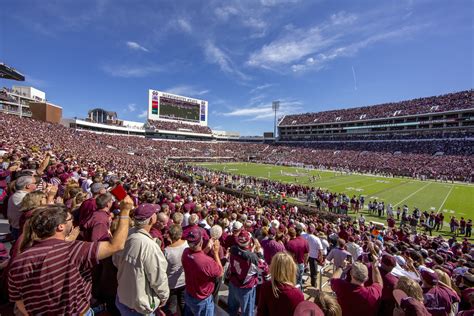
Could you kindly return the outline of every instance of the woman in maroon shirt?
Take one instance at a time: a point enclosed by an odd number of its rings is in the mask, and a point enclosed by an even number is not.
[[[270,268],[271,280],[263,284],[260,290],[260,293],[258,305],[258,316],[273,315],[293,315],[295,308],[304,298],[303,294],[299,289],[295,287],[296,281],[296,265],[291,255],[286,252],[278,252],[272,259]]]

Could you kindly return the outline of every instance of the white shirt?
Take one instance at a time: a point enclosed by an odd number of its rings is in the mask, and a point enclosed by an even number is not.
[[[317,259],[319,256],[319,252],[324,249],[323,248],[320,238],[312,234],[304,233],[302,233],[301,236],[308,241],[309,249],[309,257]]]
[[[329,245],[328,241],[324,238],[320,238],[321,246],[322,244],[323,255],[325,255],[326,256],[328,252]]]

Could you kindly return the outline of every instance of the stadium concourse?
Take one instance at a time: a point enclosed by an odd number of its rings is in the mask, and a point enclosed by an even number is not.
[[[232,315],[277,315],[292,315],[302,309],[311,310],[318,315],[472,315],[474,311],[474,250],[468,239],[472,229],[472,222],[466,222],[462,236],[449,238],[431,237],[415,229],[422,214],[413,213],[405,226],[382,229],[379,225],[362,221],[354,222],[338,209],[357,208],[357,202],[342,200],[339,206],[338,193],[316,191],[313,198],[318,207],[302,208],[282,200],[247,194],[238,188],[221,186],[222,175],[209,173],[203,182],[196,179],[204,171],[169,161],[169,157],[231,157],[236,161],[245,161],[252,157],[258,162],[311,165],[370,173],[473,182],[472,129],[462,128],[451,133],[432,131],[423,140],[399,134],[371,141],[372,135],[364,136],[353,142],[292,142],[272,144],[151,140],[139,137],[90,133],[12,115],[0,114],[1,204],[3,216],[9,220],[10,232],[1,244],[3,315],[14,311],[25,314],[77,315],[110,314],[134,315],[143,314],[172,315],[187,314],[212,315],[217,305]],[[447,111],[472,108],[469,97],[463,93],[444,102],[443,96],[430,100],[438,106],[433,111]],[[401,107],[411,114],[431,111],[424,102],[413,100]],[[280,192],[291,194],[295,187],[279,183],[269,183]],[[386,105],[384,111],[375,106],[373,117],[385,116],[392,111],[391,105]],[[292,117],[291,122],[301,120],[307,115]],[[227,298],[223,300],[221,287],[226,289]]]

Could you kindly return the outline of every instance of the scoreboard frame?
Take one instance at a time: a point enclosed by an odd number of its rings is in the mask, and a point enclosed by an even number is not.
[[[208,101],[178,95],[162,91],[149,89],[148,117],[147,115],[148,120],[156,120],[179,121],[186,122],[192,124],[198,124],[203,126],[207,126],[208,122]],[[161,97],[165,97],[170,99],[174,99],[178,101],[183,101],[199,105],[199,121],[190,121],[185,119],[164,117],[160,117],[160,101]]]

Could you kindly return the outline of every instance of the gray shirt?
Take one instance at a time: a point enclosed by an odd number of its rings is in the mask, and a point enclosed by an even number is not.
[[[168,263],[167,271],[169,288],[174,289],[181,287],[185,285],[185,277],[181,259],[182,259],[182,255],[185,249],[189,247],[186,240],[181,246],[175,247],[171,247],[169,246],[165,248],[164,253],[166,259]]]
[[[23,191],[21,190],[16,192],[9,198],[8,203],[7,215],[9,222],[10,225],[14,228],[19,229],[20,223],[20,218],[22,214],[21,209],[21,205],[24,198],[28,193],[27,191]]]

